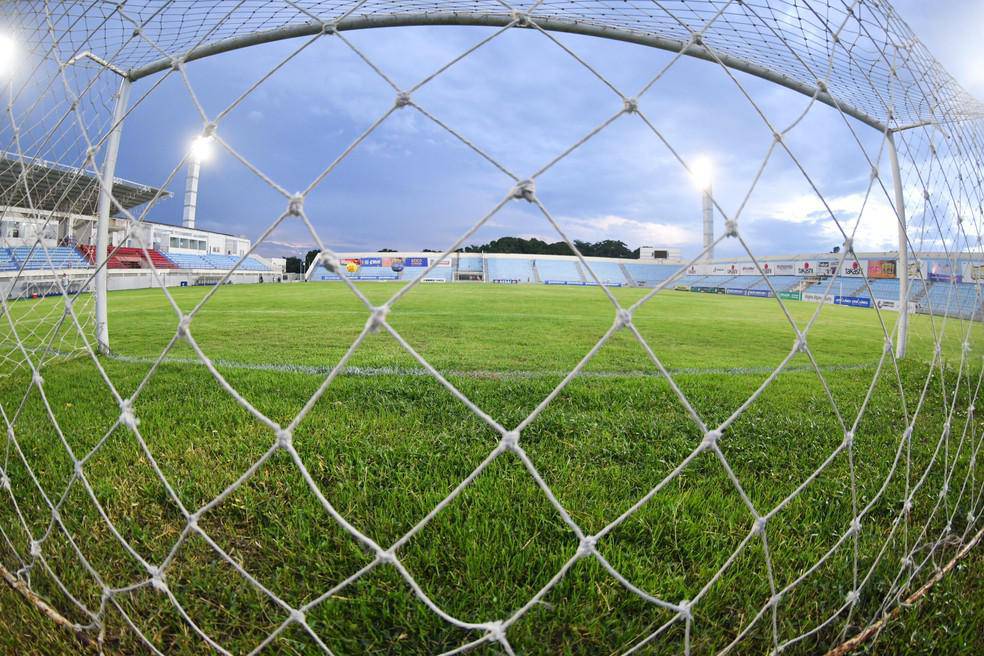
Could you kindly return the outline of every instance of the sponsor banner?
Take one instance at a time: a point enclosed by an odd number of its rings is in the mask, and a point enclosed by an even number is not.
[[[820,294],[814,293],[801,293],[801,300],[811,302],[818,303],[823,302],[825,298],[827,302],[833,302],[833,296],[829,295]]]
[[[863,274],[867,267],[867,260],[859,260],[845,259],[841,267],[840,274],[841,277],[863,277]]]
[[[520,281],[517,279],[494,279],[491,281],[495,284],[519,284]]]
[[[720,287],[693,286],[689,287],[691,292],[704,293],[721,294],[725,294],[725,289]]]
[[[680,291],[688,292],[690,291],[690,287],[686,285],[676,285],[674,288],[675,290]]]
[[[404,266],[408,267],[427,267],[429,263],[427,257],[407,257],[403,259]]]
[[[935,282],[962,282],[963,277],[959,270],[948,261],[944,260],[927,260],[928,270],[928,280]]]
[[[748,289],[746,295],[749,297],[753,297],[766,298],[771,297],[772,293],[768,290],[756,289]]]
[[[805,261],[801,262],[797,265],[796,272],[799,275],[817,275],[817,265],[815,262]]]
[[[798,301],[803,300],[803,296],[802,292],[786,291],[780,291],[778,294],[779,298],[789,300],[796,300]]]
[[[729,295],[733,295],[746,296],[748,291],[748,290],[744,289],[732,288],[727,288],[725,293]]]
[[[834,303],[838,305],[843,305],[853,307],[859,307],[868,308],[872,307],[871,299],[867,297],[862,297],[844,296],[836,295],[834,298]]]
[[[892,279],[896,278],[896,260],[868,260],[867,273],[869,279]]]
[[[758,274],[758,270],[754,264],[749,263],[747,264],[742,264],[740,268],[740,275],[749,275]]]
[[[737,275],[738,267],[733,263],[725,263],[721,264],[715,264],[710,266],[710,273],[704,275]]]
[[[984,265],[967,264],[965,269],[964,278],[966,280],[980,280],[984,279]]]
[[[880,309],[893,310],[899,310],[899,303],[897,300],[881,299],[875,299],[875,306]]]
[[[705,275],[710,275],[714,273],[715,266],[706,264],[697,264],[691,265],[687,268],[686,274],[695,276],[698,275],[704,276]]]
[[[356,262],[362,265],[360,266],[378,267],[382,266],[382,258],[376,257],[369,257],[367,258],[362,258]]]
[[[772,266],[769,262],[763,262],[762,265],[762,272],[767,276],[774,275],[774,270]]]
[[[797,266],[793,263],[789,262],[777,262],[772,264],[773,275],[795,275]]]

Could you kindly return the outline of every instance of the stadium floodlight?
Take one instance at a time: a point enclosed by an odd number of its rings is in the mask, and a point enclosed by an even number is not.
[[[713,218],[714,212],[712,196],[713,170],[713,164],[710,158],[706,156],[699,156],[690,167],[691,176],[695,186],[702,192],[703,220],[703,236],[704,260],[713,260]]]
[[[186,186],[182,225],[186,228],[195,228],[196,220],[198,188],[201,163],[210,158],[212,150],[212,141],[211,137],[200,135],[193,140],[189,148],[189,155],[188,172],[186,178]]]
[[[14,61],[17,51],[17,47],[15,41],[9,36],[4,34],[0,34],[0,76],[8,76],[14,67]]]

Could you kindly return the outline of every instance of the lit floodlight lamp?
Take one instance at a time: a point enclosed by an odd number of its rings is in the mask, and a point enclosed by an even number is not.
[[[17,49],[15,41],[7,35],[0,34],[0,76],[6,76],[14,69],[14,60],[16,55]]]
[[[212,138],[204,136],[197,136],[192,142],[189,149],[190,156],[194,161],[199,163],[209,159],[212,153]]]
[[[711,189],[713,178],[713,165],[711,159],[705,156],[701,156],[696,159],[690,167],[691,175],[694,185],[700,190],[705,192]]]

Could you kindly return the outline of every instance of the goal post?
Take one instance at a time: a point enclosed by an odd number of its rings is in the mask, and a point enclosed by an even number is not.
[[[393,650],[429,631],[440,636],[418,651],[454,654],[489,648],[509,655],[558,646],[529,636],[529,623],[578,625],[584,617],[555,611],[551,594],[577,602],[585,564],[632,609],[592,625],[591,647],[632,654],[660,644],[684,653],[743,649],[844,651],[869,635],[979,544],[984,511],[984,429],[975,410],[984,381],[981,345],[984,266],[984,106],[956,84],[887,2],[838,6],[820,1],[609,3],[544,1],[290,0],[281,4],[130,0],[117,3],[5,3],[0,9],[5,118],[0,119],[0,420],[6,437],[0,459],[0,576],[55,621],[101,648],[117,629],[153,654],[175,649],[258,654],[299,636],[313,653],[343,653],[378,628]],[[680,179],[699,176],[699,164],[645,105],[667,70],[692,58],[721,76],[768,144],[739,180],[701,186],[704,240],[660,278],[628,270],[641,261],[584,257],[581,236],[546,191],[552,172],[621,120],[652,138]],[[398,260],[334,251],[304,205],[339,166],[401,112],[410,113],[505,180],[488,207],[477,208],[446,245]],[[190,100],[203,137],[241,164],[279,207],[250,244],[230,233],[224,265],[200,269],[161,257],[142,229],[185,170],[183,151],[158,189],[127,183],[125,138],[139,140],[134,114],[158,100],[169,76]],[[611,112],[522,171],[431,106],[423,88],[490,44],[516,33],[545,43],[607,94]],[[232,143],[227,117],[312,43],[337,43],[392,100],[337,153],[312,152],[317,170],[297,192]],[[774,156],[784,158],[835,248],[798,260],[763,252],[746,210]],[[384,53],[359,45],[386,28],[458,28],[480,35],[407,87],[397,83]],[[454,533],[419,566],[406,552],[455,511],[467,501],[471,508],[536,515],[533,530],[557,541],[541,554],[522,540],[486,561],[475,559],[510,529],[495,523]],[[465,271],[457,255],[516,206],[537,219],[568,256],[535,254],[491,271],[491,253]],[[403,299],[479,297],[477,317],[503,324],[481,361],[461,339],[491,329],[448,330],[448,309],[434,311],[451,337],[414,334]],[[224,108],[200,101],[190,67],[249,48],[294,40],[288,54],[274,53]],[[154,330],[113,333],[110,261],[124,247],[164,309]],[[654,534],[625,538],[658,502],[727,526],[713,554],[665,544]],[[667,60],[636,89],[604,73],[571,35],[659,49]],[[281,351],[269,334],[260,347],[233,329],[284,312],[250,305],[303,292],[313,320],[299,323],[300,347]],[[319,285],[238,285],[253,256],[271,245],[316,255],[294,278]],[[421,481],[435,485],[401,506],[371,487],[370,468],[342,448],[375,448],[373,464],[400,470],[399,486]],[[860,163],[862,182],[813,176],[803,150],[843,147]],[[799,95],[803,112],[780,124],[750,88],[753,77]],[[552,293],[595,295],[576,320],[601,327],[581,350]],[[160,532],[123,526],[110,507],[117,487],[129,509],[160,501]],[[264,553],[265,525],[255,514],[273,511],[313,525]],[[796,128],[815,110],[843,129],[841,144],[815,134],[795,144]],[[378,531],[350,498],[359,495],[402,514]],[[532,586],[515,604],[500,603],[498,581],[482,567]],[[779,542],[799,544],[805,534],[830,538],[821,550],[777,559]],[[340,560],[314,573],[268,563],[298,555]],[[182,227],[195,229],[199,170],[192,161]],[[629,464],[645,470],[624,486],[577,481],[597,469],[627,477]],[[839,514],[827,516],[815,488],[830,478],[841,494]],[[721,487],[713,503],[687,505],[686,484]],[[751,319],[731,335],[726,307],[741,296]],[[684,576],[661,578],[677,552],[701,562]],[[233,590],[251,599],[218,618],[216,594]],[[672,302],[656,318],[646,313],[667,297],[696,314],[676,326]],[[461,476],[435,471],[465,451],[476,456]],[[710,601],[740,577],[748,598]],[[781,526],[791,508],[811,505],[816,515],[793,515],[811,526]],[[308,243],[273,242],[288,220]],[[74,376],[84,371],[97,385],[71,397]],[[498,489],[485,480],[505,466],[516,479]],[[208,525],[210,514],[231,506],[238,521]],[[311,462],[303,440],[333,440]],[[835,599],[797,600],[823,582]],[[276,587],[296,579],[310,586],[294,597]],[[592,215],[573,222],[619,224],[623,217]],[[462,592],[455,557],[477,584]],[[206,555],[185,571],[180,560],[195,547]],[[610,495],[619,499],[595,514],[582,508]],[[79,244],[77,224],[91,219],[93,237]],[[508,354],[509,333],[535,331]],[[93,557],[89,532],[111,545]],[[639,620],[609,645],[605,632]],[[501,371],[490,367],[491,355],[513,356]],[[576,467],[569,454],[580,447],[590,464]],[[835,196],[841,182],[861,209]],[[427,576],[455,582],[436,593]],[[326,317],[324,296],[345,306]],[[713,610],[730,616],[718,624],[700,616]],[[575,356],[553,368],[552,351]],[[394,428],[403,419],[415,425],[407,436]],[[714,253],[740,253],[727,267]],[[264,492],[286,504],[263,508]],[[15,215],[31,232],[7,229]],[[757,496],[765,481],[783,492]],[[165,468],[161,452],[188,471]],[[154,386],[177,385],[173,399]],[[775,434],[803,440],[776,445]],[[72,517],[73,502],[92,516]],[[416,620],[394,617],[409,606]],[[711,344],[721,334],[740,342]]]

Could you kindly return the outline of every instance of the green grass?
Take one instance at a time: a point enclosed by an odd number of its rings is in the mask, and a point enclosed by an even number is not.
[[[370,334],[348,363],[354,373],[337,377],[295,432],[294,446],[319,489],[348,521],[380,544],[389,546],[420,520],[494,449],[499,435],[434,380],[387,332]],[[849,621],[854,629],[874,614],[909,543],[929,517],[948,469],[954,482],[929,527],[936,535],[960,499],[952,529],[963,532],[972,491],[979,507],[981,468],[969,455],[982,442],[977,418],[962,445],[968,405],[981,374],[981,326],[914,316],[909,356],[899,373],[886,361],[855,434],[854,463],[859,508],[878,494],[930,371],[934,336],[942,335],[945,368],[935,368],[913,432],[910,471],[900,468],[866,518],[858,543],[860,574],[866,573],[891,530],[909,482],[925,475],[907,532],[897,530]],[[637,340],[622,329],[522,433],[521,445],[560,502],[585,532],[598,532],[661,481],[702,439],[697,427]],[[388,320],[416,351],[497,422],[510,429],[524,420],[613,324],[614,308],[599,289],[425,284],[394,305]],[[222,389],[182,340],[143,385],[153,361],[176,333],[178,318],[159,289],[110,296],[113,356],[99,362],[123,398],[142,387],[133,404],[140,430],[156,462],[185,506],[193,511],[214,498],[274,444],[274,435]],[[506,618],[542,588],[578,548],[576,539],[515,455],[507,451],[398,552],[402,561],[432,600],[454,617],[478,623]],[[804,353],[725,432],[720,448],[755,508],[766,513],[794,491],[844,439],[834,406],[848,426],[854,423],[884,351],[884,333],[874,311],[825,306],[807,339],[833,396],[832,404]],[[223,286],[195,317],[190,333],[233,388],[271,420],[285,426],[298,413],[365,325],[369,312],[340,284]],[[202,529],[261,583],[292,605],[308,603],[373,559],[320,505],[285,452],[280,451],[200,522]],[[633,321],[707,426],[718,426],[749,398],[794,345],[794,333],[776,301],[666,292],[641,307]],[[725,562],[749,531],[753,518],[713,453],[706,452],[598,545],[599,552],[633,584],[670,603],[693,597]],[[507,633],[511,644],[522,654],[622,652],[673,616],[624,589],[593,559],[583,559]],[[437,653],[482,636],[452,627],[424,606],[391,566],[382,565],[308,612],[308,623],[335,653]],[[233,653],[247,653],[287,616],[217,556],[200,535],[183,543],[166,572],[169,587],[195,622]],[[118,427],[84,466],[95,495],[120,533],[150,563],[165,559],[186,525],[130,432]],[[769,523],[768,540],[777,585],[793,581],[833,546],[853,517],[850,466],[845,452]],[[692,641],[696,653],[716,653],[735,637],[771,596],[761,540],[750,543],[695,608]],[[43,371],[46,400],[70,448],[80,456],[94,449],[121,412],[90,358],[51,363]],[[14,371],[0,382],[0,401],[27,459],[48,495],[58,500],[74,474],[42,399],[24,371]],[[778,629],[782,641],[811,630],[836,610],[852,587],[852,544],[850,540],[779,604]],[[111,587],[146,581],[148,575],[117,541],[77,481],[65,496],[60,512],[77,545]],[[167,653],[199,653],[206,648],[164,596],[147,587],[116,597],[156,646]],[[57,529],[42,547],[47,562],[82,604],[98,609],[100,593]],[[9,443],[4,466],[33,537],[44,534],[51,515]],[[29,543],[8,497],[0,500],[0,526],[24,559]],[[31,583],[74,621],[86,621],[38,565]],[[835,642],[847,619],[845,612],[827,628],[790,648],[791,653],[814,653]],[[270,647],[270,653],[318,653],[314,642],[295,625]],[[119,614],[107,615],[109,641],[122,651],[143,651]],[[771,619],[767,615],[749,633],[738,653],[762,653],[772,647]],[[678,653],[683,646],[680,622],[647,647],[649,653]],[[12,319],[47,316],[61,301],[13,303]],[[930,467],[952,393],[957,392],[952,435]],[[209,289],[171,289],[181,310],[190,311]],[[359,287],[373,303],[382,303],[399,288],[385,283]],[[803,329],[818,306],[789,301],[791,318]],[[0,562],[16,570],[19,557],[0,539]],[[644,290],[614,290],[624,305],[638,300]],[[965,370],[958,368],[964,339],[972,345]],[[974,485],[960,497],[960,485],[973,469]]]

